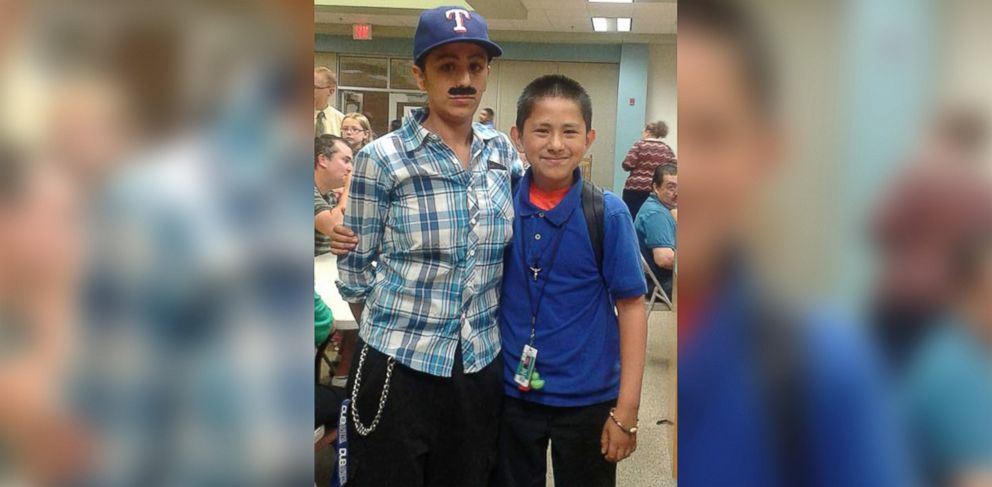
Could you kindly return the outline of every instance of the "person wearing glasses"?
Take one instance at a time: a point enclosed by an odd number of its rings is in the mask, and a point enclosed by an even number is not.
[[[356,112],[352,112],[344,115],[340,125],[341,135],[348,143],[356,154],[359,151],[374,138],[374,135],[369,120],[365,115]]]
[[[317,67],[314,71],[314,103],[315,113],[314,117],[315,131],[315,137],[326,134],[341,136],[341,125],[344,115],[329,103],[337,88],[337,81],[333,71],[326,67]]]

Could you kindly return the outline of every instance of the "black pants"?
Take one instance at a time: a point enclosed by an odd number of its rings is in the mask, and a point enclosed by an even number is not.
[[[615,406],[615,401],[582,407],[551,407],[507,397],[504,402],[500,431],[498,459],[494,487],[543,487],[546,483],[547,448],[550,439],[555,487],[611,487],[616,485],[616,464],[606,461],[600,450],[600,438],[611,407]]]
[[[636,218],[638,211],[651,193],[648,191],[636,191],[624,189],[622,193],[622,198],[631,213],[632,218]]]
[[[349,486],[400,487],[435,486],[485,486],[495,463],[495,451],[502,397],[502,355],[477,373],[464,374],[459,346],[451,378],[439,377],[415,371],[398,363],[394,365],[387,400],[378,426],[367,437],[359,436],[350,417],[348,422],[349,458]],[[369,347],[362,371],[357,407],[361,423],[367,427],[371,424],[378,407],[387,368],[387,356]],[[348,384],[349,392],[358,373],[359,356],[365,344],[359,339]]]

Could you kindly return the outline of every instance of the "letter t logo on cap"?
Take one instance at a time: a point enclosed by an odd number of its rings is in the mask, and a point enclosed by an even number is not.
[[[463,20],[471,18],[469,12],[463,9],[452,9],[445,12],[445,17],[449,20],[451,20],[453,16],[457,25],[453,29],[454,32],[467,32],[467,29],[464,25]]]

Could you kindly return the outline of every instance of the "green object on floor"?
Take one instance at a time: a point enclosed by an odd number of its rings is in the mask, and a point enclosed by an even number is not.
[[[314,324],[315,346],[318,346],[326,340],[333,330],[333,315],[331,311],[316,292],[314,294]]]

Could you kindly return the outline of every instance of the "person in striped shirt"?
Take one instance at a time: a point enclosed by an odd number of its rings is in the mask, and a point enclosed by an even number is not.
[[[628,152],[622,164],[622,168],[630,173],[625,183],[623,191],[623,200],[627,205],[632,217],[635,219],[641,207],[654,190],[652,182],[655,169],[663,164],[676,164],[677,160],[673,151],[663,140],[668,134],[669,129],[666,123],[662,121],[646,124],[642,134],[642,139],[637,141]]]
[[[479,14],[455,7],[443,7],[423,12],[415,36],[413,75],[428,97],[428,107],[407,115],[400,128],[365,146],[356,156],[343,225],[358,234],[357,247],[339,260],[339,289],[358,319],[360,340],[348,384],[351,400],[347,435],[349,442],[345,472],[348,485],[485,485],[494,464],[502,388],[498,310],[505,248],[512,235],[513,208],[509,173],[518,155],[507,137],[490,127],[472,122],[488,80],[490,60],[502,50],[489,40],[486,22]]]

